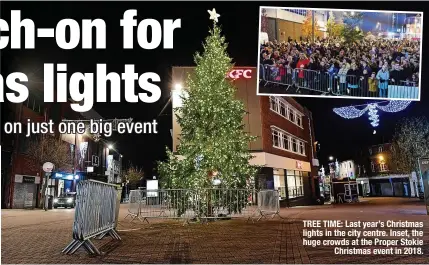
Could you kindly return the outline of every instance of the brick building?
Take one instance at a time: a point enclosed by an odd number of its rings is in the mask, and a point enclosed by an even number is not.
[[[311,112],[289,97],[269,97],[256,95],[257,75],[257,69],[253,67],[237,67],[228,75],[234,78],[234,83],[237,89],[236,97],[244,103],[247,114],[243,117],[244,129],[252,135],[257,137],[256,141],[249,143],[249,149],[255,157],[249,163],[262,166],[261,170],[255,180],[255,184],[261,188],[278,189],[283,200],[292,205],[303,205],[310,204],[313,197],[318,194],[318,160],[316,159],[314,130]],[[180,88],[187,76],[193,72],[194,67],[172,67],[172,84]],[[175,151],[179,142],[180,128],[173,114],[173,152]],[[181,91],[173,90],[173,108],[180,106],[181,102],[179,95]]]
[[[22,122],[22,134],[1,134],[2,158],[1,172],[2,180],[2,208],[27,208],[37,207],[40,201],[42,186],[45,180],[41,165],[37,165],[27,154],[29,144],[38,135],[33,135],[27,138],[25,134],[28,120],[41,122],[52,120],[56,124],[63,120],[98,119],[102,117],[94,111],[83,113],[78,113],[72,110],[69,103],[58,103],[44,104],[43,99],[43,86],[30,88],[28,100],[20,104],[2,103],[2,128],[6,122]],[[72,164],[61,171],[54,171],[48,181],[48,195],[57,196],[67,191],[74,192],[78,181],[89,178],[107,181],[106,171],[113,170],[113,162],[120,160],[117,153],[112,155],[103,141],[94,141],[92,136],[88,134],[81,135],[77,134],[61,134],[57,133],[51,136],[59,138],[69,146]],[[119,172],[115,172],[118,177]]]
[[[398,173],[396,162],[392,154],[394,146],[390,143],[386,143],[370,146],[366,155],[368,164],[366,165],[368,176],[358,178],[359,188],[360,193],[366,196],[383,196],[406,197],[418,197],[419,184],[415,172],[410,172],[407,174]]]

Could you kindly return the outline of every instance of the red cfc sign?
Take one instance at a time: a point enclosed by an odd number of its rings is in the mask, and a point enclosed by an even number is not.
[[[227,76],[229,78],[234,79],[238,79],[242,77],[246,79],[250,79],[251,77],[252,70],[250,69],[234,69],[228,73]]]

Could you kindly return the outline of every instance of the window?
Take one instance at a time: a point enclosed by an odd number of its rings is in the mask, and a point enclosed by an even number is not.
[[[352,165],[350,161],[349,166],[351,169],[352,167]]]
[[[272,133],[273,139],[273,145],[277,147],[281,147],[279,139],[279,133],[278,131],[274,131],[273,129]]]
[[[385,163],[381,163],[380,166],[380,172],[383,172],[388,171],[388,168],[386,164]]]
[[[290,137],[286,135],[282,134],[283,147],[282,145],[282,147],[287,150],[291,149],[290,148]]]
[[[299,141],[299,153],[303,155],[305,155],[304,144],[303,142]]]
[[[369,154],[372,155],[372,148],[369,148]]]
[[[378,151],[379,153],[383,152],[383,148],[384,147],[380,146]]]
[[[295,122],[295,113],[293,109],[288,109],[289,113],[289,120],[293,122]]]
[[[276,102],[277,102],[276,98],[272,97],[270,97],[270,109],[274,111],[277,111],[277,107]]]
[[[305,148],[305,143],[304,141],[294,137],[294,136],[290,135],[286,132],[281,131],[278,129],[273,128],[272,131],[272,135],[273,147],[274,147],[291,152],[305,156],[306,155]]]
[[[303,183],[303,177],[309,177],[308,172],[304,172],[291,170],[287,170],[287,178],[288,194],[289,198],[293,198],[300,197],[304,196]]]
[[[303,128],[302,120],[302,116],[299,112],[283,99],[279,97],[277,97],[271,96],[269,100],[270,100],[270,109],[286,119],[297,125],[302,128]]]
[[[372,172],[375,172],[375,166],[373,162],[371,162],[371,166]]]
[[[297,152],[298,151],[297,144],[297,140],[296,139],[292,139],[292,150],[293,152]]]
[[[302,116],[298,114],[296,116],[297,120],[295,121],[297,121],[297,125],[301,127],[302,127]]]
[[[280,114],[285,117],[286,115],[287,109],[286,105],[282,102],[280,102]]]

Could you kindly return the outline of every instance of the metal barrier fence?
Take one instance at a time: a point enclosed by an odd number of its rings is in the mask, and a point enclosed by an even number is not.
[[[201,190],[179,189],[168,189],[164,190],[134,190],[130,191],[130,200],[128,214],[125,218],[131,217],[131,221],[137,220],[149,222],[148,218],[183,219],[186,223],[193,219],[199,219],[203,220],[214,219],[220,219],[240,217],[248,217],[249,220],[259,216],[262,217],[274,211],[279,212],[279,196],[278,191],[269,190],[256,192],[255,190],[243,189],[205,189]]]
[[[73,240],[62,252],[68,254],[74,254],[82,245],[90,254],[100,254],[100,252],[90,240],[96,237],[102,238],[109,234],[113,239],[122,240],[115,230],[119,208],[118,206],[120,198],[118,199],[117,185],[110,184],[92,180],[87,180],[78,182],[77,187],[75,214],[73,226]]]
[[[307,69],[291,69],[280,67],[261,64],[259,68],[260,76],[260,80],[265,87],[268,84],[281,85],[285,87],[285,91],[292,94],[299,93],[303,90],[309,93],[324,95],[329,95],[357,97],[371,97],[390,98],[413,99],[417,99],[419,93],[418,82],[389,79],[391,80],[372,80],[367,76],[359,76],[343,74],[343,73],[334,74]]]

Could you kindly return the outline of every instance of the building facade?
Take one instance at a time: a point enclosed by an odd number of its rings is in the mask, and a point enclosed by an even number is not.
[[[267,19],[267,33],[270,41],[276,40],[281,41],[286,41],[290,38],[292,39],[299,40],[302,36],[302,27],[309,13],[313,14],[311,10],[303,9],[291,9],[269,8],[265,8],[265,12]],[[316,10],[314,12],[314,16],[318,26],[323,35],[318,37],[326,37],[326,26],[328,18],[328,11]]]
[[[236,98],[241,100],[245,106],[247,114],[243,117],[244,130],[253,136],[257,137],[256,141],[249,143],[249,149],[254,157],[249,163],[263,167],[255,180],[255,185],[260,188],[278,189],[283,199],[290,205],[301,205],[310,204],[314,196],[319,193],[318,182],[318,161],[315,156],[315,140],[312,117],[310,112],[290,97],[272,97],[256,95],[257,69],[253,67],[237,67],[227,76],[234,77],[234,83],[237,89]],[[186,77],[194,71],[194,67],[172,67],[172,84],[184,84]],[[179,145],[180,127],[173,113],[173,153]],[[173,108],[181,106],[180,91],[173,90]]]
[[[352,160],[347,160],[339,163],[339,175],[338,177],[343,179],[344,178],[356,179],[358,172],[358,168],[354,161]]]
[[[397,169],[397,165],[393,156],[394,146],[390,143],[383,143],[385,144],[374,145],[368,148],[367,158],[368,156],[367,176],[358,177],[359,189],[361,195],[368,196],[382,196],[405,197],[418,197],[419,184],[415,173],[410,172],[409,174],[400,174]]]
[[[60,170],[55,169],[50,176],[46,178],[41,166],[34,161],[28,154],[28,145],[40,135],[34,134],[27,138],[25,134],[29,122],[44,122],[52,120],[56,126],[61,121],[66,120],[98,119],[102,117],[94,111],[81,114],[72,110],[69,103],[58,103],[44,104],[43,99],[43,87],[32,87],[29,92],[28,100],[20,104],[2,103],[2,126],[7,122],[22,122],[22,134],[2,134],[1,140],[2,152],[2,208],[34,208],[40,204],[41,190],[47,178],[47,195],[58,196],[63,193],[75,191],[77,182],[84,179],[97,179],[103,181],[109,181],[107,174],[110,174],[110,164],[113,172],[115,168],[114,164],[121,160],[109,150],[103,141],[95,141],[90,134],[56,134],[44,136],[60,138],[69,149],[72,162],[69,166]],[[117,177],[109,182],[120,183],[120,170],[116,170],[112,177]]]

